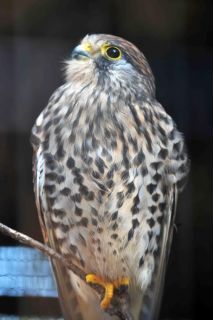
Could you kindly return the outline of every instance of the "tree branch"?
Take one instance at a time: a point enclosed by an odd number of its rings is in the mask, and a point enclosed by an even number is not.
[[[64,266],[72,271],[76,275],[80,278],[85,281],[86,276],[85,272],[78,267],[69,260],[68,260],[62,255],[58,253],[54,250],[48,246],[32,238],[9,227],[1,223],[0,224],[0,232],[5,235],[10,237],[19,242],[23,244],[37,249],[41,251],[45,254],[52,258],[60,261]],[[128,291],[126,286],[120,289],[115,291],[112,302],[110,307],[105,311],[112,316],[117,316],[121,320],[132,320],[133,318],[130,312],[129,303],[129,296]],[[102,299],[103,291],[101,287],[97,285],[89,284],[98,294],[100,300]]]

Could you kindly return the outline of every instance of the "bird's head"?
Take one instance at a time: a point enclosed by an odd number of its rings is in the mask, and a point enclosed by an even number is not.
[[[118,88],[122,88],[127,91],[130,85],[132,89],[138,90],[138,87],[150,95],[154,95],[155,88],[153,75],[149,65],[145,57],[139,49],[131,43],[119,37],[105,34],[94,34],[85,36],[78,46],[76,46],[73,51],[71,57],[67,62],[66,76],[68,81],[73,82],[78,82],[83,86],[92,84],[91,85],[101,86],[104,90],[118,90]]]

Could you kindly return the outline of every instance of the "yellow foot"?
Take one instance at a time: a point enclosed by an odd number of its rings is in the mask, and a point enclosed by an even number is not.
[[[108,308],[113,297],[114,292],[114,288],[116,288],[116,289],[123,285],[128,286],[129,284],[129,278],[125,277],[111,282],[108,282],[104,280],[100,277],[94,274],[89,274],[87,275],[86,276],[86,282],[100,285],[100,286],[104,287],[105,291],[104,297],[102,301],[101,302],[101,307],[102,309],[106,309]]]

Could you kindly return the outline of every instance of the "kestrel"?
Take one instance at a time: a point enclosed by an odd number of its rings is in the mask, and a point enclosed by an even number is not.
[[[128,286],[131,304],[131,311],[134,319],[157,319],[165,272],[165,268],[171,244],[175,215],[177,196],[182,189],[189,169],[189,164],[183,138],[173,121],[156,99],[154,78],[147,60],[137,47],[120,37],[102,34],[87,35],[73,51],[71,56],[66,62],[66,82],[54,92],[45,108],[37,119],[32,131],[32,143],[34,150],[34,186],[39,219],[46,243],[72,261],[87,274],[84,282],[56,261],[52,261],[64,318],[90,320],[115,319],[105,312],[113,298],[113,290],[123,284]],[[86,282],[99,284],[105,288],[105,295],[100,305],[94,290]]]

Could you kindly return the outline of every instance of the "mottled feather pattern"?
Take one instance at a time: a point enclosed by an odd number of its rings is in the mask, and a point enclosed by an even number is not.
[[[34,147],[37,170],[35,186],[37,201],[41,208],[46,231],[50,244],[67,257],[72,259],[87,273],[94,273],[109,281],[128,276],[131,280],[130,289],[134,319],[138,319],[142,297],[147,291],[157,271],[159,262],[164,265],[165,255],[168,250],[167,242],[173,223],[171,215],[174,188],[182,189],[189,167],[182,136],[178,131],[172,119],[155,99],[155,88],[153,75],[143,54],[132,44],[120,38],[107,35],[91,35],[84,38],[82,43],[90,41],[95,51],[105,42],[118,46],[124,52],[122,62],[108,65],[97,57],[95,61],[67,61],[66,83],[53,94],[47,106],[38,118],[32,131],[32,142]],[[100,310],[95,292],[70,272],[70,287],[74,287],[81,310],[83,319],[112,319]],[[90,316],[84,314],[83,307],[89,308]],[[59,292],[63,295],[60,285],[60,279],[58,279]]]

